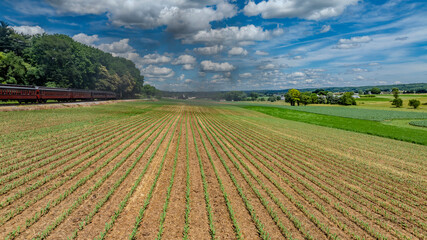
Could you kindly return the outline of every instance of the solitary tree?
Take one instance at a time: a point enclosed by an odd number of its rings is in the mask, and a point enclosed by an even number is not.
[[[296,89],[291,89],[286,93],[285,97],[285,101],[290,103],[293,106],[295,106],[295,103],[297,103],[299,107],[301,92]]]
[[[401,98],[399,98],[399,92],[398,88],[393,88],[392,91],[394,98],[393,102],[392,100],[392,105],[394,105],[398,108],[402,106],[403,104],[403,102]]]
[[[394,98],[398,98],[399,91],[398,88],[394,88],[392,89],[392,93],[394,97]]]
[[[418,108],[420,104],[420,101],[416,99],[411,99],[410,101],[409,99],[409,104],[407,105],[414,107],[414,109]]]
[[[403,103],[402,99],[400,98],[396,98],[392,101],[392,105],[396,106],[398,108],[402,107]]]

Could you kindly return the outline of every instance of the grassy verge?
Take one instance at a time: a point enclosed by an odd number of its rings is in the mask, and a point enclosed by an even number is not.
[[[427,132],[418,130],[394,126],[387,125],[374,121],[348,118],[333,116],[319,114],[299,111],[275,107],[257,106],[240,106],[243,108],[263,113],[272,116],[284,119],[308,123],[323,126],[346,130],[395,139],[420,144],[427,145]]]

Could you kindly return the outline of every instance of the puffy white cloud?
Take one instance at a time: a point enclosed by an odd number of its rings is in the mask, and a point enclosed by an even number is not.
[[[366,72],[369,70],[366,69],[358,68],[354,68],[353,67],[352,72]]]
[[[128,53],[134,52],[135,50],[134,48],[129,45],[129,39],[122,39],[122,40],[108,44],[101,44],[96,47],[105,52],[111,53],[115,56],[124,56]]]
[[[329,1],[321,0],[275,0],[263,1],[256,3],[251,0],[243,9],[244,14],[248,16],[255,16],[261,14],[262,17],[266,19],[277,18],[300,18],[310,20],[319,20],[337,16],[341,14],[349,5],[355,4],[360,0],[327,0]]]
[[[142,64],[161,64],[168,63],[172,60],[170,57],[162,55],[156,53],[154,54],[148,54],[141,58],[138,62]]]
[[[181,55],[172,62],[173,65],[184,65],[181,67],[185,70],[189,70],[194,69],[194,65],[196,64],[196,58],[190,55],[184,54],[185,55]]]
[[[200,63],[202,72],[203,71],[212,71],[223,72],[227,72],[235,70],[235,66],[227,62],[221,63],[216,63],[209,60],[205,60]]]
[[[331,26],[329,25],[323,25],[320,31],[321,33],[325,33],[330,31],[331,30]]]
[[[172,64],[176,65],[185,64],[195,64],[196,62],[196,58],[190,55],[184,54],[185,55],[181,55],[172,62]]]
[[[255,53],[257,55],[262,56],[266,56],[270,54],[268,52],[256,50]]]
[[[27,35],[34,35],[41,34],[45,33],[45,30],[39,26],[18,26],[16,27],[12,27],[16,32]]]
[[[214,44],[228,43],[229,44],[236,42],[242,42],[244,43],[258,41],[262,41],[270,39],[274,36],[277,36],[283,33],[282,29],[269,30],[265,30],[261,27],[255,26],[251,24],[250,25],[239,27],[235,27],[235,26],[217,29],[204,30],[200,31],[193,35],[187,38],[183,39],[183,43],[201,43],[213,45]]]
[[[259,66],[260,69],[264,70],[268,70],[275,69],[276,67],[274,64],[270,63],[267,64]]]
[[[231,55],[241,55],[246,56],[248,53],[249,52],[241,47],[234,47],[228,51],[228,54]]]
[[[252,77],[252,73],[241,73],[243,74],[239,74],[239,77],[243,78],[247,78]]]
[[[221,45],[215,45],[213,46],[205,47],[195,48],[194,51],[199,54],[206,55],[212,55],[217,54],[223,50],[223,46]]]
[[[139,27],[145,29],[153,29],[162,26],[167,26],[168,31],[178,34],[183,34],[210,28],[210,22],[220,20],[234,16],[237,13],[236,6],[223,0],[193,1],[195,0],[158,0],[154,1],[148,0],[131,1],[111,0],[75,0],[71,1],[65,0],[47,0],[47,2],[58,10],[64,12],[70,12],[80,14],[100,14],[107,13],[108,18],[114,25],[130,27]]]
[[[294,73],[290,73],[288,76],[288,77],[293,78],[302,78],[306,76],[306,74],[302,72],[293,72]]]
[[[90,36],[86,34],[82,33],[80,33],[73,36],[72,39],[78,42],[91,46],[93,46],[93,43],[99,41],[99,39],[98,35],[94,35]]]
[[[182,74],[178,77],[177,76],[177,80],[180,81],[184,80],[185,76],[186,75]]]
[[[356,80],[365,80],[365,77],[364,77],[360,75],[358,75],[358,76],[353,79]]]
[[[172,77],[174,76],[174,72],[172,69],[164,67],[158,67],[153,65],[149,65],[148,67],[142,69],[142,74],[147,77],[156,78],[167,78]]]
[[[372,38],[368,36],[362,36],[360,37],[352,37],[349,39],[340,39],[335,47],[335,48],[342,49],[348,49],[360,47],[362,43],[367,43],[373,40],[372,39]]]
[[[192,64],[185,64],[181,67],[185,70],[190,70],[194,69],[194,65]]]

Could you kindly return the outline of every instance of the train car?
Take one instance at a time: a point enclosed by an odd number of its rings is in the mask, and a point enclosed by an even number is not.
[[[14,85],[4,84],[0,84],[0,101],[6,102],[7,101],[18,101],[19,103],[26,102],[26,103],[31,102],[37,102],[39,98],[40,91],[36,87],[32,86]]]
[[[116,94],[112,92],[104,91],[92,91],[92,99],[95,100],[107,100],[116,99]]]
[[[39,102],[47,103],[47,100],[55,100],[59,102],[64,102],[71,101],[75,100],[72,97],[72,90],[68,89],[55,88],[39,87],[40,94],[39,97]]]
[[[116,99],[116,95],[114,92],[102,91],[98,91],[75,89],[54,88],[33,86],[14,85],[4,84],[0,84],[0,101],[17,101],[20,103],[28,103],[32,102],[45,103],[49,100],[55,100],[59,102],[77,101],[106,100]]]
[[[75,100],[87,101],[92,100],[92,91],[86,90],[80,90],[76,89],[78,90],[72,90],[71,93],[72,94],[71,98]]]

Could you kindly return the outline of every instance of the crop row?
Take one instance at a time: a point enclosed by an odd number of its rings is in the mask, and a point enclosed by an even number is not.
[[[396,206],[392,207],[390,207],[388,203],[381,202],[380,201],[379,206],[384,207],[391,211],[395,213],[399,211],[394,207],[404,207],[406,211],[408,209],[404,203],[400,203],[394,200],[393,199],[392,204]],[[325,158],[320,161],[311,161],[310,164],[306,165],[307,167],[312,168],[322,162],[328,162],[328,165],[333,164],[335,164],[328,159],[330,158]],[[358,179],[358,182],[353,182],[355,181],[349,178],[346,178],[346,181],[351,181],[351,185],[356,183],[365,185],[364,180],[362,179]],[[369,195],[363,194],[362,193],[363,196],[368,198],[368,200],[373,201],[377,200],[377,198],[370,197]],[[338,165],[333,169],[337,169],[337,171],[341,171],[343,167],[342,165],[338,166]],[[278,144],[272,144],[268,143],[267,147],[276,145]],[[330,172],[332,168],[327,168],[326,171]],[[294,153],[296,154],[292,154],[292,156],[298,155],[300,153]],[[361,194],[361,192],[357,190],[356,194]],[[378,199],[383,199],[385,198],[380,196]],[[287,145],[290,146],[286,148],[293,148],[293,146]],[[349,189],[354,190],[356,189],[349,187]],[[299,152],[303,152],[303,150],[299,150],[301,151],[296,151]],[[325,169],[324,165],[321,169]],[[378,193],[377,192],[373,193],[378,195]],[[332,176],[336,175],[337,174],[332,174]],[[354,174],[351,175],[355,178]],[[288,157],[292,157],[289,154]],[[281,151],[280,147],[278,149]],[[340,174],[342,177],[342,172]],[[325,154],[321,154],[322,156]],[[316,171],[317,173],[317,170],[313,170]],[[312,157],[314,156],[309,156]],[[320,173],[323,174],[325,173]]]
[[[147,195],[144,201],[144,202],[143,206],[139,209],[138,215],[135,221],[132,231],[129,236],[128,238],[131,239],[135,239],[138,232],[138,229],[142,221],[145,211],[150,203],[152,197],[157,183],[163,168],[167,153],[170,146],[170,144],[173,138],[173,135],[175,131],[173,131],[173,133],[169,141],[165,151],[158,170],[155,176],[155,178]],[[150,163],[153,158],[154,158],[155,154],[156,153],[153,153],[149,160]],[[167,133],[162,137],[161,141],[162,143],[165,138],[167,134]],[[155,151],[157,151],[160,146],[160,144],[159,144],[156,149]],[[104,237],[101,233],[100,238]],[[168,129],[169,132],[169,130],[172,125],[170,125]],[[175,127],[177,126],[176,124]]]
[[[115,143],[117,143],[109,149],[107,149],[94,159],[88,162],[83,166],[79,168],[67,177],[56,183],[52,186],[39,193],[31,199],[26,201],[23,205],[17,206],[16,208],[9,211],[1,217],[0,223],[3,224],[10,219],[20,213],[34,204],[39,200],[45,197],[52,192],[62,186],[88,168],[118,147],[131,138],[135,136],[139,132],[135,131],[119,142],[110,142],[105,146],[108,147]],[[13,197],[9,198],[2,202],[2,206],[5,206],[6,204],[10,204],[19,197],[24,195],[27,193],[23,192],[19,195],[14,195]],[[108,163],[106,163],[102,166],[104,166]]]
[[[18,192],[2,201],[0,205],[2,208],[10,204],[14,201],[40,187],[51,180],[71,169],[75,166],[81,163],[85,160],[90,158],[98,153],[103,151],[112,145],[114,141],[102,146],[102,148],[96,149],[89,154],[78,159],[78,161],[69,165],[60,171],[56,173],[47,176],[28,187],[23,190],[18,191]],[[116,136],[120,136],[127,131],[133,131],[142,125],[139,125],[147,120],[145,120],[140,123],[131,124],[123,127],[129,127],[129,129],[126,129],[120,132],[116,133]],[[80,168],[75,172],[69,176],[70,179],[77,174],[85,169],[91,165],[86,164],[83,168]],[[117,142],[119,139],[114,140]],[[110,151],[114,149],[113,147]],[[109,139],[104,139],[107,140]]]
[[[227,137],[223,135],[219,138],[227,139],[233,147],[241,153],[248,160],[274,185],[292,202],[294,203],[296,207],[300,209],[310,219],[323,230],[324,230],[326,235],[330,236],[332,239],[335,235],[329,232],[328,228],[318,220],[299,202],[281,186],[266,172],[260,168],[258,164],[248,155],[240,148],[235,144],[237,143],[232,141]],[[312,239],[312,237],[302,225],[300,220],[293,215],[291,211],[290,211],[279,201],[277,197],[275,197],[271,190],[269,190],[256,176],[255,179],[260,184],[270,197],[277,205],[288,217],[294,224],[295,227],[300,230],[301,233],[307,238]],[[242,164],[243,162],[240,157],[237,156],[231,148],[230,150],[234,156],[240,160]],[[285,235],[288,232],[284,229],[282,231]],[[274,172],[275,171],[272,167],[268,168]],[[274,217],[274,215],[271,216]]]
[[[280,166],[277,166],[288,175],[292,176],[292,173],[291,173],[286,169]],[[296,190],[298,192],[304,197],[304,193],[300,190],[295,188],[292,184],[291,187],[293,186],[294,190]],[[360,221],[357,222],[361,223],[358,225],[362,224],[366,229],[366,224]],[[293,168],[293,166],[289,164],[286,166],[291,169]],[[320,211],[323,208],[319,207],[322,205],[317,205]],[[284,161],[284,163],[288,163],[289,159],[286,161]],[[318,196],[323,199],[325,198],[323,196]],[[297,178],[298,181],[300,181],[302,180]],[[275,157],[277,158],[275,159],[280,159],[280,156],[279,158]],[[374,231],[373,234],[376,234]],[[292,177],[295,178],[295,176]],[[319,182],[316,183],[319,184]],[[336,193],[335,196],[337,196]],[[370,227],[369,230],[371,230]],[[271,162],[271,157],[270,160]],[[295,170],[294,168],[293,170]],[[340,200],[342,200],[341,198]],[[330,202],[329,200],[328,202]],[[265,158],[265,155],[264,156]],[[354,204],[353,205],[354,207]]]
[[[72,146],[76,146],[76,142],[82,142],[78,140],[86,139],[90,136],[102,133],[110,129],[112,130],[116,129],[125,123],[130,123],[137,120],[132,120],[132,121],[109,123],[111,124],[105,124],[98,126],[93,126],[84,130],[79,130],[78,132],[74,132],[67,134],[60,135],[54,138],[46,138],[43,143],[45,144],[39,144],[39,142],[31,142],[30,144],[26,144],[18,150],[20,157],[16,157],[16,152],[12,153],[7,157],[2,158],[0,166],[2,169],[0,176],[5,174],[10,172],[3,166],[7,166],[10,168],[16,169],[20,166],[27,165],[29,161],[23,161],[26,159],[31,159],[30,163],[34,162],[38,159],[42,159],[52,155],[60,152],[71,147]]]
[[[71,194],[78,188],[83,185],[96,174],[102,169],[126,150],[136,141],[141,137],[145,135],[149,130],[150,132],[145,138],[138,143],[138,146],[142,145],[168,118],[162,118],[157,121],[159,123],[157,127],[152,126],[147,129],[137,137],[123,147],[117,152],[112,156],[105,161],[102,165],[98,167],[94,170],[88,175],[83,178],[79,179],[77,183],[72,186],[53,201],[48,203],[45,208],[42,209],[33,216],[33,217],[26,220],[25,226],[19,227],[14,231],[8,234],[11,238],[16,236],[20,233],[25,229],[28,228],[36,222],[43,216],[53,207],[59,204]],[[56,227],[74,210],[94,191],[100,187],[127,159],[131,155],[127,155],[124,157],[120,161],[115,164],[113,168],[106,173],[103,177],[99,179],[93,187],[89,189],[86,193],[82,195],[65,211],[52,223],[46,228],[45,232],[49,232]],[[136,151],[137,147],[136,147],[131,150]]]
[[[247,139],[251,139],[251,137],[247,137],[247,136],[243,139],[249,140]],[[259,142],[258,140],[257,142]],[[270,143],[269,145],[271,145]],[[241,129],[241,128],[240,127],[240,129]],[[277,160],[277,157],[276,158]]]
[[[16,159],[17,154],[21,155],[21,159],[23,157],[29,158],[34,157],[42,153],[53,150],[63,145],[79,139],[89,133],[94,132],[101,132],[110,127],[115,127],[123,124],[125,120],[120,121],[104,122],[102,124],[94,125],[85,125],[81,128],[77,130],[62,132],[52,136],[45,136],[41,139],[31,139],[29,144],[27,139],[27,144],[22,144],[18,147],[11,149],[11,146],[2,146],[2,149],[8,154],[4,154],[0,159],[0,166],[8,165],[8,160],[12,160]]]

